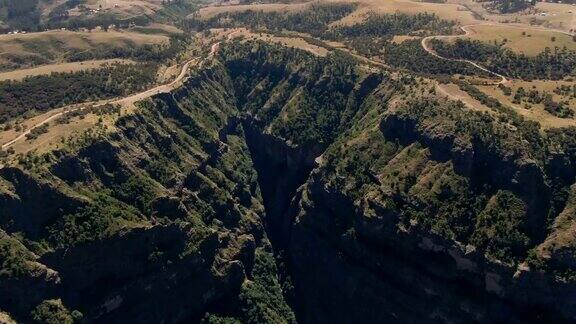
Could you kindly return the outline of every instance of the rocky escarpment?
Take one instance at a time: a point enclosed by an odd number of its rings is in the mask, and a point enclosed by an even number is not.
[[[405,85],[376,78],[381,84],[363,91],[362,99],[353,114],[346,114],[350,127],[341,130],[341,136],[330,138],[320,149],[278,125],[278,120],[268,121],[266,111],[279,105],[281,117],[301,90],[296,87],[292,96],[282,97],[275,92],[279,88],[287,88],[282,82],[259,82],[250,96],[261,93],[269,94],[268,100],[260,103],[245,99],[250,115],[246,127],[253,160],[258,171],[265,204],[272,197],[273,204],[267,204],[267,221],[275,224],[276,248],[282,250],[298,301],[295,305],[303,322],[350,321],[415,321],[423,319],[460,322],[546,319],[559,320],[573,317],[571,303],[564,301],[574,292],[572,285],[564,283],[533,265],[537,248],[551,232],[546,227],[567,202],[563,190],[575,180],[568,175],[558,178],[558,168],[551,165],[560,158],[550,149],[556,141],[540,134],[537,128],[515,116],[494,117],[468,112],[460,104],[427,97],[424,89],[411,86],[411,91],[422,96],[401,103],[389,101],[391,95],[403,93]],[[315,166],[312,159],[319,164],[306,184],[292,195],[304,175]],[[551,183],[564,183],[562,190]],[[327,153],[317,156],[327,146]]]
[[[556,194],[549,185],[552,175],[546,173],[546,154],[524,143],[525,130],[517,131],[506,124],[499,125],[491,118],[465,112],[457,105],[430,101],[424,106],[410,100],[406,105],[393,108],[381,115],[378,130],[367,128],[332,146],[324,156],[322,166],[316,169],[293,203],[290,217],[295,218],[288,250],[296,289],[308,307],[303,314],[308,322],[339,321],[420,321],[424,319],[454,322],[538,321],[542,320],[569,321],[575,318],[573,301],[574,283],[557,278],[557,273],[535,262],[552,244],[551,240],[564,241],[565,253],[572,250],[567,245],[571,223],[563,212],[556,222],[563,230],[551,234],[545,225],[553,204],[572,206],[570,201],[552,202],[550,197]],[[563,258],[544,253],[547,264],[554,264]],[[484,138],[488,128],[492,137],[490,142]]]
[[[316,157],[336,135],[327,127],[327,122],[339,122],[344,111],[353,116],[374,83],[374,78],[361,78],[341,60],[321,60],[295,51],[274,66],[267,62],[266,55],[284,55],[284,51],[263,47],[264,57],[236,56],[246,51],[233,51],[221,63],[215,62],[189,77],[181,88],[140,103],[136,112],[118,118],[111,131],[101,124],[78,137],[64,140],[59,150],[40,155],[30,154],[22,158],[20,167],[2,169],[2,213],[0,223],[11,242],[2,252],[7,279],[0,284],[0,290],[14,292],[0,300],[2,307],[18,319],[29,321],[54,309],[58,316],[68,312],[86,321],[120,322],[132,317],[147,322],[160,321],[215,321],[228,316],[245,321],[294,322],[294,315],[286,304],[265,226],[273,237],[291,224],[280,219],[297,187],[305,181]],[[272,114],[260,119],[255,100],[263,100],[269,92],[277,93],[265,104],[291,110],[290,117],[281,119]],[[292,149],[286,147],[287,135],[293,133],[290,120],[303,118],[312,118],[313,125],[299,122],[300,138],[293,140]],[[333,117],[309,116],[315,106],[307,103],[319,96],[330,100],[323,105]],[[234,66],[252,62],[256,67],[248,85],[241,82],[243,75]],[[263,160],[269,153],[275,157],[273,167],[291,177],[286,181]],[[238,93],[245,86],[255,88],[248,99]],[[43,276],[29,264],[46,269]],[[340,75],[337,82],[330,81],[332,75]],[[352,72],[349,80],[339,74]],[[32,206],[44,206],[43,213]],[[287,241],[278,235],[278,242]]]
[[[79,305],[93,305],[83,316],[89,321],[119,322],[123,318],[129,318],[144,322],[162,321],[169,313],[172,321],[179,321],[192,318],[198,320],[202,317],[207,305],[237,292],[246,276],[252,269],[255,241],[253,236],[246,234],[238,236],[213,230],[205,233],[195,233],[193,228],[180,228],[177,224],[132,230],[127,233],[111,237],[104,240],[85,244],[77,248],[46,255],[41,261],[58,269],[61,277],[65,279],[60,287],[64,301],[75,301],[67,303],[69,308]],[[203,236],[193,250],[187,250],[187,236]],[[109,286],[118,287],[111,291]]]
[[[258,173],[259,183],[262,191],[263,201],[266,208],[266,224],[268,224],[268,234],[274,242],[276,249],[284,249],[293,220],[286,216],[291,199],[295,196],[297,190],[308,178],[311,171],[316,164],[315,159],[325,150],[321,145],[301,146],[290,145],[282,139],[263,132],[248,116],[243,123],[254,166]]]
[[[254,279],[252,269],[261,269],[271,253],[262,223],[263,207],[256,176],[244,138],[242,125],[232,122],[236,111],[231,89],[227,88],[225,71],[215,66],[189,78],[182,88],[171,94],[163,94],[141,104],[137,113],[119,118],[112,133],[90,130],[80,141],[65,142],[61,150],[44,155],[40,160],[30,155],[22,167],[2,169],[2,197],[0,223],[3,229],[2,263],[0,305],[17,319],[25,321],[38,320],[52,309],[72,314],[86,322],[123,322],[129,319],[145,322],[170,321],[200,321],[210,311],[216,312],[230,301],[237,304],[230,310],[238,317],[244,316],[239,305],[251,305],[255,289],[263,289],[260,294],[273,296],[272,287],[259,285],[260,280],[277,280],[273,271]],[[293,316],[281,298],[272,306],[283,312],[278,318]],[[46,306],[57,300],[59,307]],[[256,283],[246,285],[251,279]]]
[[[420,143],[429,149],[431,158],[437,161],[451,161],[457,174],[468,178],[472,187],[489,186],[493,190],[509,190],[522,199],[526,204],[527,227],[542,239],[545,227],[546,213],[550,207],[549,203],[551,191],[546,181],[543,167],[529,145],[515,145],[525,140],[519,136],[508,141],[502,140],[493,134],[505,131],[497,127],[478,120],[476,124],[465,124],[460,117],[447,112],[445,107],[437,107],[431,112],[434,103],[424,102],[412,102],[406,110],[387,115],[380,124],[380,128],[386,139],[391,141],[396,140],[405,145]],[[420,115],[419,110],[428,110],[426,116]],[[443,117],[447,119],[438,121],[434,119]],[[485,130],[479,129],[484,125],[488,125]]]
[[[181,88],[140,103],[135,112],[118,117],[112,130],[100,125],[77,138],[65,140],[58,151],[21,157],[21,165],[0,170],[0,309],[19,321],[48,321],[123,322],[134,319],[143,322],[244,322],[259,323],[376,322],[569,321],[575,319],[574,308],[574,173],[564,169],[576,160],[571,130],[543,133],[517,116],[495,116],[467,111],[460,103],[436,99],[427,82],[404,75],[390,75],[357,68],[352,58],[340,53],[321,59],[296,50],[247,42],[224,46],[217,60],[192,73]]]
[[[298,214],[292,229],[289,250],[293,281],[303,304],[308,305],[303,316],[306,322],[340,321],[356,321],[377,322],[383,320],[395,322],[430,320],[457,322],[485,322],[545,320],[566,321],[573,316],[571,302],[575,287],[524,266],[515,267],[492,261],[474,246],[447,239],[435,233],[419,230],[416,226],[405,228],[398,225],[398,211],[377,201],[367,200],[364,206],[355,206],[349,198],[324,183],[315,174],[301,194],[303,198],[295,208]],[[334,305],[347,305],[346,309]]]

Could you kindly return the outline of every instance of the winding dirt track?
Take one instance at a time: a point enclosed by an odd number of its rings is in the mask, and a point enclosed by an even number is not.
[[[432,39],[443,39],[458,38],[463,36],[467,36],[473,33],[470,29],[470,27],[479,26],[504,26],[500,24],[490,23],[477,23],[479,24],[474,24],[462,26],[459,28],[466,34],[462,35],[449,35],[429,36],[422,39],[421,44],[424,50],[430,54],[436,57],[441,59],[450,61],[463,62],[471,65],[481,70],[497,77],[501,79],[497,84],[504,84],[508,82],[508,79],[504,76],[496,72],[490,70],[470,60],[462,59],[457,59],[444,57],[440,55],[432,49],[429,45],[429,41]],[[574,36],[576,34],[562,30],[546,28],[542,27],[536,27],[530,26],[530,27],[510,25],[506,25],[506,29],[507,28],[529,29],[546,31],[553,32]]]
[[[199,58],[194,58],[184,64],[179,75],[171,82],[124,98],[108,100],[104,102],[94,105],[93,107],[99,107],[108,104],[130,105],[142,100],[161,93],[169,92],[179,85],[180,82],[184,79],[191,64],[198,63]],[[444,57],[435,52],[429,45],[430,39],[445,39],[456,38],[469,35],[473,33],[469,28],[475,26],[487,25],[494,26],[498,26],[498,24],[488,23],[481,23],[462,26],[460,28],[464,31],[465,35],[447,35],[429,36],[422,39],[421,44],[424,50],[430,54],[438,58],[449,61],[463,62],[471,65],[485,72],[500,78],[500,81],[496,84],[503,84],[509,82],[506,77],[496,72],[490,70],[470,60],[462,59],[457,59]],[[67,113],[80,110],[86,109],[84,106],[70,109],[65,108],[61,111],[48,117],[40,122],[29,128],[21,134],[1,146],[2,149],[6,149],[15,143],[23,139],[33,130]],[[208,57],[209,59],[213,58],[220,46],[220,41],[211,45]],[[573,36],[575,34],[565,31],[552,29],[533,27],[529,27],[532,29],[546,30],[565,34]],[[234,31],[226,36],[227,40],[232,39],[234,35],[240,31]],[[509,25],[506,27],[515,28],[527,28],[513,25]],[[384,65],[381,63],[374,63],[380,65]]]
[[[167,84],[160,85],[151,89],[119,99],[111,99],[94,105],[91,107],[100,107],[107,104],[116,104],[126,106],[128,106],[145,99],[161,93],[167,93],[179,86],[180,82],[184,79],[191,64],[197,64],[200,58],[193,58],[184,64],[179,75],[171,82]],[[50,116],[29,128],[21,134],[1,146],[2,149],[6,149],[15,143],[23,139],[35,129],[67,113],[86,109],[86,107],[77,107],[69,109],[63,108],[61,111]],[[209,59],[213,58],[220,46],[220,42],[212,43],[208,57]],[[227,35],[227,39],[230,40],[239,31],[235,31]]]
[[[106,104],[130,105],[142,100],[158,94],[168,92],[174,89],[184,78],[191,64],[195,63],[199,59],[195,58],[184,64],[179,75],[172,82],[149,89],[145,91],[122,98],[109,100],[92,106],[95,107],[100,107]],[[64,109],[62,111],[48,117],[40,122],[29,128],[17,137],[2,145],[2,149],[6,149],[15,143],[25,138],[33,130],[67,113],[86,109],[86,107],[76,107],[78,108]]]
[[[193,58],[184,64],[178,76],[170,83],[161,85],[145,91],[122,98],[109,100],[94,105],[91,107],[100,107],[107,104],[116,104],[126,106],[132,105],[137,102],[161,93],[167,93],[175,89],[185,77],[191,64],[197,64],[200,58]],[[67,113],[86,109],[86,107],[77,107],[69,109],[63,108],[61,111],[50,116],[29,128],[21,134],[1,146],[2,149],[6,149],[15,143],[23,139],[35,129]],[[212,43],[208,57],[209,59],[213,58],[215,54],[218,50],[221,42]],[[227,39],[229,40],[240,31],[235,31],[227,35]]]
[[[490,70],[470,60],[462,59],[457,59],[444,57],[440,55],[432,49],[429,45],[429,41],[433,39],[444,39],[457,38],[470,35],[472,33],[469,28],[470,27],[482,25],[494,25],[492,24],[475,24],[471,25],[460,26],[461,30],[466,34],[462,35],[451,35],[429,36],[422,39],[421,44],[424,50],[430,54],[438,58],[449,61],[459,62],[463,62],[472,65],[478,69],[500,78],[500,81],[496,84],[503,84],[508,82],[508,79],[504,76],[496,72]]]

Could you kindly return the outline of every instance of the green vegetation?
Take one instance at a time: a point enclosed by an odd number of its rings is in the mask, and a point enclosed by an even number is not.
[[[557,102],[553,100],[551,95],[548,94],[543,100],[545,110],[554,115],[561,118],[572,118],[574,115],[574,110],[571,109],[568,101]]]
[[[366,94],[355,93],[354,85],[362,80],[352,57],[346,54],[337,52],[326,58],[319,58],[299,50],[290,50],[277,46],[259,42],[243,44],[238,43],[222,48],[221,55],[234,82],[235,92],[240,95],[238,99],[242,110],[252,113],[265,123],[271,123],[272,132],[297,144],[318,144],[327,145],[338,135],[341,130],[346,128],[349,121],[344,119],[345,114],[352,115],[359,109],[359,104],[356,100]],[[375,75],[371,80],[362,91],[369,92],[378,82],[379,78]],[[304,87],[289,81],[291,77],[300,79],[300,84],[309,84]],[[286,118],[278,119],[278,115],[283,110]],[[256,88],[257,97],[247,95],[251,93]],[[267,100],[270,95],[274,100]]]
[[[66,55],[66,60],[71,62],[98,59],[121,58],[128,58],[143,62],[153,62],[162,63],[167,60],[175,58],[179,54],[183,52],[190,43],[190,38],[186,35],[171,35],[169,44],[147,45],[138,46],[133,44],[129,44],[125,47],[119,47],[101,46],[89,51],[70,50]]]
[[[30,29],[36,26],[40,20],[40,12],[38,7],[39,1],[37,0],[0,0],[0,21],[5,21],[11,25],[16,29]]]
[[[39,31],[47,29],[68,28],[72,29],[87,28],[91,29],[98,26],[103,26],[107,27],[113,24],[117,26],[127,26],[136,23],[140,25],[150,23],[150,19],[145,16],[137,16],[125,19],[119,18],[112,14],[108,13],[102,13],[95,16],[90,16],[84,15],[77,17],[71,17],[68,11],[84,4],[86,0],[67,0],[52,8],[47,17],[41,19],[42,10],[46,7],[44,1],[34,0],[2,0],[0,3],[0,20],[5,20],[12,29],[32,31]]]
[[[106,30],[111,26],[114,26],[118,28],[127,28],[134,25],[143,26],[152,23],[153,21],[149,16],[143,15],[138,15],[128,18],[122,18],[110,13],[100,13],[94,16],[84,16],[75,17],[64,14],[51,16],[49,20],[36,27],[36,30],[65,28],[71,30],[79,30],[83,28],[92,29],[100,27]],[[53,10],[52,13],[56,13]]]
[[[242,286],[241,291],[239,296],[242,310],[242,322],[255,324],[260,323],[297,323],[294,314],[285,301],[277,275],[278,271],[272,253],[257,249],[255,255],[254,268],[252,272],[252,280],[245,282]]]
[[[527,120],[522,117],[511,108],[502,104],[501,102],[494,98],[485,94],[476,87],[466,82],[457,82],[460,89],[468,93],[472,97],[488,107],[500,112],[499,119],[503,122],[507,122],[514,126],[520,132],[522,136],[525,136],[528,140],[530,148],[536,153],[539,158],[544,157],[543,148],[543,142],[539,135],[539,124],[536,122]]]
[[[201,323],[204,324],[240,324],[243,323],[239,320],[233,317],[223,317],[213,314],[206,314],[206,316],[202,319]]]
[[[187,15],[193,12],[198,8],[197,3],[185,0],[166,1],[154,14],[127,14],[104,11],[93,13],[85,6],[87,0],[66,0],[51,8],[46,5],[50,1],[31,0],[0,0],[0,20],[7,23],[8,27],[0,32],[12,30],[41,31],[41,30],[65,28],[75,30],[82,28],[92,29],[96,27],[101,27],[107,29],[110,25],[119,28],[127,28],[134,25],[143,26],[155,22],[167,22],[182,26]],[[71,9],[76,9],[79,15],[70,15]],[[42,10],[50,9],[46,15],[42,16]]]
[[[484,210],[478,214],[477,219],[476,229],[471,239],[474,245],[486,252],[487,254],[500,260],[509,260],[514,256],[521,255],[526,252],[530,242],[528,235],[524,232],[523,227],[524,218],[526,214],[526,207],[524,202],[510,192],[504,191],[499,191],[489,202]]]
[[[21,276],[27,272],[28,270],[27,262],[33,260],[33,254],[17,239],[8,235],[4,231],[0,230],[0,280],[5,280]]]
[[[328,28],[328,24],[334,21],[341,19],[355,10],[356,4],[346,4],[342,3],[330,4],[314,3],[305,10],[292,13],[278,12],[266,12],[249,10],[241,12],[223,13],[217,15],[207,20],[192,20],[189,27],[203,30],[216,27],[228,28],[237,27],[248,27],[254,29],[265,29],[274,32],[285,30],[295,31],[307,33],[317,36],[324,34]]]
[[[227,324],[248,323],[252,324],[267,323],[296,323],[296,319],[294,313],[286,303],[278,277],[278,271],[273,254],[267,251],[263,248],[257,248],[255,252],[254,266],[252,271],[251,278],[242,284],[239,295],[239,308],[235,317],[208,313],[202,320],[202,324]]]
[[[364,21],[348,26],[338,26],[328,31],[323,37],[344,42],[363,55],[370,57],[378,57],[382,61],[394,67],[428,75],[451,75],[455,74],[470,75],[477,75],[479,71],[462,62],[446,61],[428,54],[422,47],[420,38],[432,35],[446,35],[458,33],[455,21],[442,20],[436,14],[423,13],[412,15],[402,13],[388,14],[379,14],[371,13]],[[398,43],[391,41],[395,35],[403,35],[416,36],[417,38],[408,40]]]
[[[409,15],[404,13],[382,14],[370,13],[362,22],[351,25],[338,26],[327,32],[326,37],[337,40],[361,37],[368,41],[380,38],[382,39],[391,40],[394,35],[405,35],[422,36],[451,34],[456,32],[456,21],[441,20],[437,15],[428,13],[420,13],[413,15]]]
[[[32,319],[37,323],[46,324],[72,324],[74,321],[74,319],[68,310],[62,303],[61,299],[52,299],[50,300],[45,300],[34,309],[31,314]]]
[[[324,173],[321,179],[329,179],[330,191],[344,192],[353,199],[361,199],[368,196],[378,201],[379,214],[398,219],[400,223],[416,226],[429,232],[473,246],[490,257],[511,264],[521,262],[546,232],[546,225],[562,210],[567,198],[566,188],[573,183],[574,176],[564,173],[565,169],[547,166],[550,150],[569,153],[569,161],[574,161],[574,143],[568,130],[555,130],[543,137],[537,124],[524,120],[507,107],[493,106],[498,113],[495,117],[485,113],[469,111],[461,103],[422,98],[411,98],[385,115],[380,127],[381,133],[374,131],[370,124],[358,129],[354,127],[324,153]],[[534,179],[524,179],[525,184],[516,185],[500,171],[529,159],[550,171],[548,181],[556,185],[548,190],[544,183]],[[354,223],[338,217],[339,231],[345,232]],[[490,104],[494,99],[477,95],[478,99]],[[467,84],[472,94],[481,92]],[[368,108],[377,112],[378,105]],[[534,204],[534,198],[538,196],[538,203]],[[535,192],[527,192],[528,187]]]
[[[138,223],[143,218],[136,209],[117,200],[104,193],[96,195],[90,204],[74,214],[65,215],[61,218],[53,225],[48,228],[49,235],[48,239],[56,248],[69,247],[84,242],[106,237],[114,233],[123,227]]]
[[[340,19],[357,9],[355,4],[334,3],[336,4],[313,4],[304,10],[292,13],[266,12],[249,10],[241,12],[223,13],[206,20],[192,20],[191,26],[201,30],[209,28],[219,27],[223,28],[244,27],[272,32],[293,31],[306,33],[316,37],[340,41],[360,38],[364,41],[369,42],[380,40],[391,40],[394,35],[407,35],[424,36],[436,34],[449,34],[455,32],[455,22],[443,20],[434,14],[424,13],[410,15],[402,13],[386,14],[370,13],[366,19],[359,23],[351,25],[338,25],[329,29],[329,24]]]
[[[420,40],[416,39],[414,40],[407,40],[399,44],[388,43],[384,46],[382,55],[389,64],[396,67],[409,70],[415,72],[430,75],[452,75],[456,74],[467,75],[487,75],[463,62],[457,62],[444,60],[431,55],[422,48]]]
[[[48,131],[49,123],[46,123],[42,125],[37,127],[36,127],[29,132],[31,133],[26,134],[26,139],[28,140],[35,139],[40,136],[40,135],[45,133]]]
[[[576,98],[576,85],[568,86],[570,85],[561,85],[557,87],[556,87],[553,92],[557,94],[562,96],[566,96],[572,98]]]
[[[464,63],[446,61],[427,54],[422,48],[418,39],[397,44],[391,41],[394,35],[409,35],[422,37],[439,34],[452,34],[457,32],[455,21],[442,20],[436,14],[422,13],[411,15],[402,13],[386,14],[371,13],[361,22],[351,25],[338,25],[329,29],[329,24],[347,15],[355,9],[355,5],[347,4],[314,4],[302,11],[288,14],[275,12],[247,11],[234,13],[222,13],[208,20],[192,20],[191,28],[203,29],[218,27],[224,28],[241,27],[249,27],[256,30],[262,30],[273,33],[279,33],[285,31],[295,31],[309,34],[317,38],[340,41],[345,43],[363,55],[380,57],[392,66],[425,74],[478,74],[477,70]]]
[[[445,57],[465,59],[475,61],[496,72],[510,77],[528,80],[539,79],[548,79],[557,80],[576,75],[576,51],[571,51],[565,48],[555,48],[552,50],[548,48],[543,52],[533,57],[522,54],[518,54],[500,45],[487,44],[477,40],[458,39],[453,43],[449,43],[437,40],[432,40],[432,44],[435,51],[439,54]]]
[[[519,87],[516,91],[513,103],[519,104],[520,102],[524,100],[530,103],[537,104],[542,102],[544,98],[544,96],[538,91],[534,89],[531,89],[527,92],[523,87]],[[510,93],[507,95],[511,95],[511,91]]]
[[[552,95],[546,92],[542,93],[534,89],[527,91],[522,87],[519,87],[513,97],[513,103],[518,104],[522,103],[535,104],[543,103],[545,110],[555,116],[562,118],[572,118],[575,112],[571,109],[568,101],[557,102],[553,100]],[[464,82],[458,82],[461,89],[469,93],[474,98],[478,100],[486,106],[511,114],[515,114],[510,107],[506,107],[500,103],[497,99],[490,97],[473,86]],[[503,90],[504,94],[509,96],[513,93],[511,89],[501,85],[498,87]]]
[[[29,68],[44,64],[53,64],[59,62],[79,62],[89,60],[124,58],[138,61],[144,63],[157,63],[161,64],[176,58],[187,49],[192,39],[186,34],[170,35],[169,43],[138,45],[127,36],[119,42],[114,44],[104,43],[92,43],[89,36],[87,48],[74,48],[75,41],[84,42],[84,34],[69,34],[72,43],[68,44],[67,35],[63,33],[62,37],[48,37],[44,39],[36,37],[29,39],[25,38],[13,40],[15,44],[21,45],[26,51],[22,53],[16,53],[8,52],[3,55],[3,59],[0,65],[0,71],[10,71],[22,68]]]
[[[148,88],[155,82],[156,77],[157,65],[153,64],[115,64],[103,68],[70,73],[54,73],[48,76],[37,76],[29,77],[21,81],[6,81],[0,82],[0,103],[4,108],[0,114],[0,120],[4,122],[32,111],[45,111],[59,107],[86,101],[97,100],[122,96]]]
[[[489,3],[485,6],[490,10],[505,14],[508,13],[512,13],[520,11],[528,8],[536,3],[536,0],[527,1],[525,0],[493,0],[487,2]]]
[[[0,256],[5,258],[0,275],[11,278],[20,275],[31,257],[24,246],[42,251],[36,261],[57,271],[61,282],[45,288],[38,284],[37,298],[24,312],[12,306],[8,311],[19,319],[30,316],[38,321],[71,323],[83,317],[79,312],[69,312],[57,298],[87,314],[85,321],[124,320],[136,313],[143,321],[172,316],[212,323],[294,323],[296,317],[286,300],[291,294],[290,284],[282,285],[278,272],[293,270],[276,264],[278,259],[292,262],[303,247],[312,252],[310,273],[343,264],[354,270],[338,268],[332,276],[352,281],[342,286],[345,293],[355,289],[363,299],[365,290],[357,290],[354,281],[373,277],[392,260],[403,272],[396,277],[401,286],[419,276],[422,261],[436,270],[459,271],[448,255],[458,246],[465,247],[474,263],[514,272],[523,261],[542,262],[533,251],[549,236],[554,219],[572,203],[567,190],[576,180],[576,128],[544,131],[463,80],[460,87],[494,110],[488,114],[467,109],[463,103],[441,98],[434,93],[435,82],[403,72],[389,74],[360,69],[354,57],[338,50],[325,57],[262,42],[239,41],[222,44],[216,60],[205,63],[202,69],[192,70],[183,87],[139,103],[133,113],[120,115],[112,133],[94,131],[62,142],[58,149],[44,154],[28,153],[18,167],[1,169],[2,200],[6,206],[2,220],[11,233],[0,237]],[[275,260],[266,230],[272,219],[267,208],[269,197],[291,203],[282,214],[288,234],[298,239]],[[303,173],[298,192],[282,195],[285,182],[270,186],[263,177],[266,166],[281,179],[276,166]],[[400,50],[393,59],[409,68],[442,75],[448,69],[402,62]],[[419,251],[424,237],[442,246],[431,254],[434,263],[428,263],[426,251]],[[25,306],[30,297],[15,288],[14,300]],[[524,91],[519,100],[546,100],[540,95]],[[375,293],[393,287],[371,278]],[[309,287],[294,285],[299,289],[318,289],[320,277],[308,280]],[[456,285],[467,278],[457,271],[446,275],[457,279]],[[111,305],[110,311],[98,318],[102,305]],[[428,271],[423,282],[437,283]],[[408,50],[418,45],[418,40],[404,44]],[[314,166],[311,161],[326,147]],[[409,24],[400,17],[393,24]],[[328,253],[325,261],[316,252]],[[28,282],[13,280],[24,288]],[[477,278],[485,278],[481,268]]]
[[[128,180],[114,187],[113,194],[118,199],[134,206],[143,213],[147,214],[151,214],[151,204],[153,200],[158,195],[155,182],[148,178],[134,175],[128,178]]]
[[[512,109],[512,108],[504,106],[501,102],[479,90],[478,88],[466,82],[457,82],[460,89],[466,92],[473,98],[477,100],[488,107],[511,115],[516,116]]]

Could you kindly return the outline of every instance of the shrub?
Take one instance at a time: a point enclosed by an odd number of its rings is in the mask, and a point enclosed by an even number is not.
[[[34,321],[39,323],[52,324],[71,324],[75,321],[72,316],[60,299],[53,299],[49,300],[45,300],[40,304],[31,312],[31,316]]]

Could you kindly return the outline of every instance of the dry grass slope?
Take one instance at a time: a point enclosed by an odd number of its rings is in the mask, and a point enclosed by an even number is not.
[[[46,32],[12,35],[0,35],[0,66],[9,64],[13,60],[25,61],[21,64],[27,67],[40,64],[59,63],[63,61],[63,56],[70,51],[89,51],[102,46],[114,48],[128,47],[166,43],[169,41],[169,37],[162,35],[143,34],[134,32],[112,31],[106,32],[102,31],[84,32],[62,31],[50,31]]]
[[[536,55],[544,51],[546,47],[552,49],[555,47],[561,48],[566,47],[571,50],[576,50],[576,42],[569,35],[557,32],[527,27],[504,25],[479,25],[469,27],[469,30],[472,32],[469,38],[491,43],[495,41],[499,44],[506,40],[505,46],[516,52],[528,55]]]
[[[240,12],[250,10],[256,11],[271,12],[277,11],[284,12],[293,12],[297,11],[302,10],[308,6],[308,3],[280,4],[271,3],[269,4],[259,4],[237,5],[213,6],[200,9],[198,15],[203,19],[208,19],[217,15],[221,13],[230,12]]]
[[[8,72],[0,73],[0,81],[11,80],[16,81],[21,80],[29,76],[48,75],[52,73],[75,72],[99,68],[103,66],[117,63],[128,64],[134,63],[134,61],[123,59],[108,59],[106,60],[94,60],[79,62],[74,62],[55,64],[45,65],[33,68],[23,69]]]

